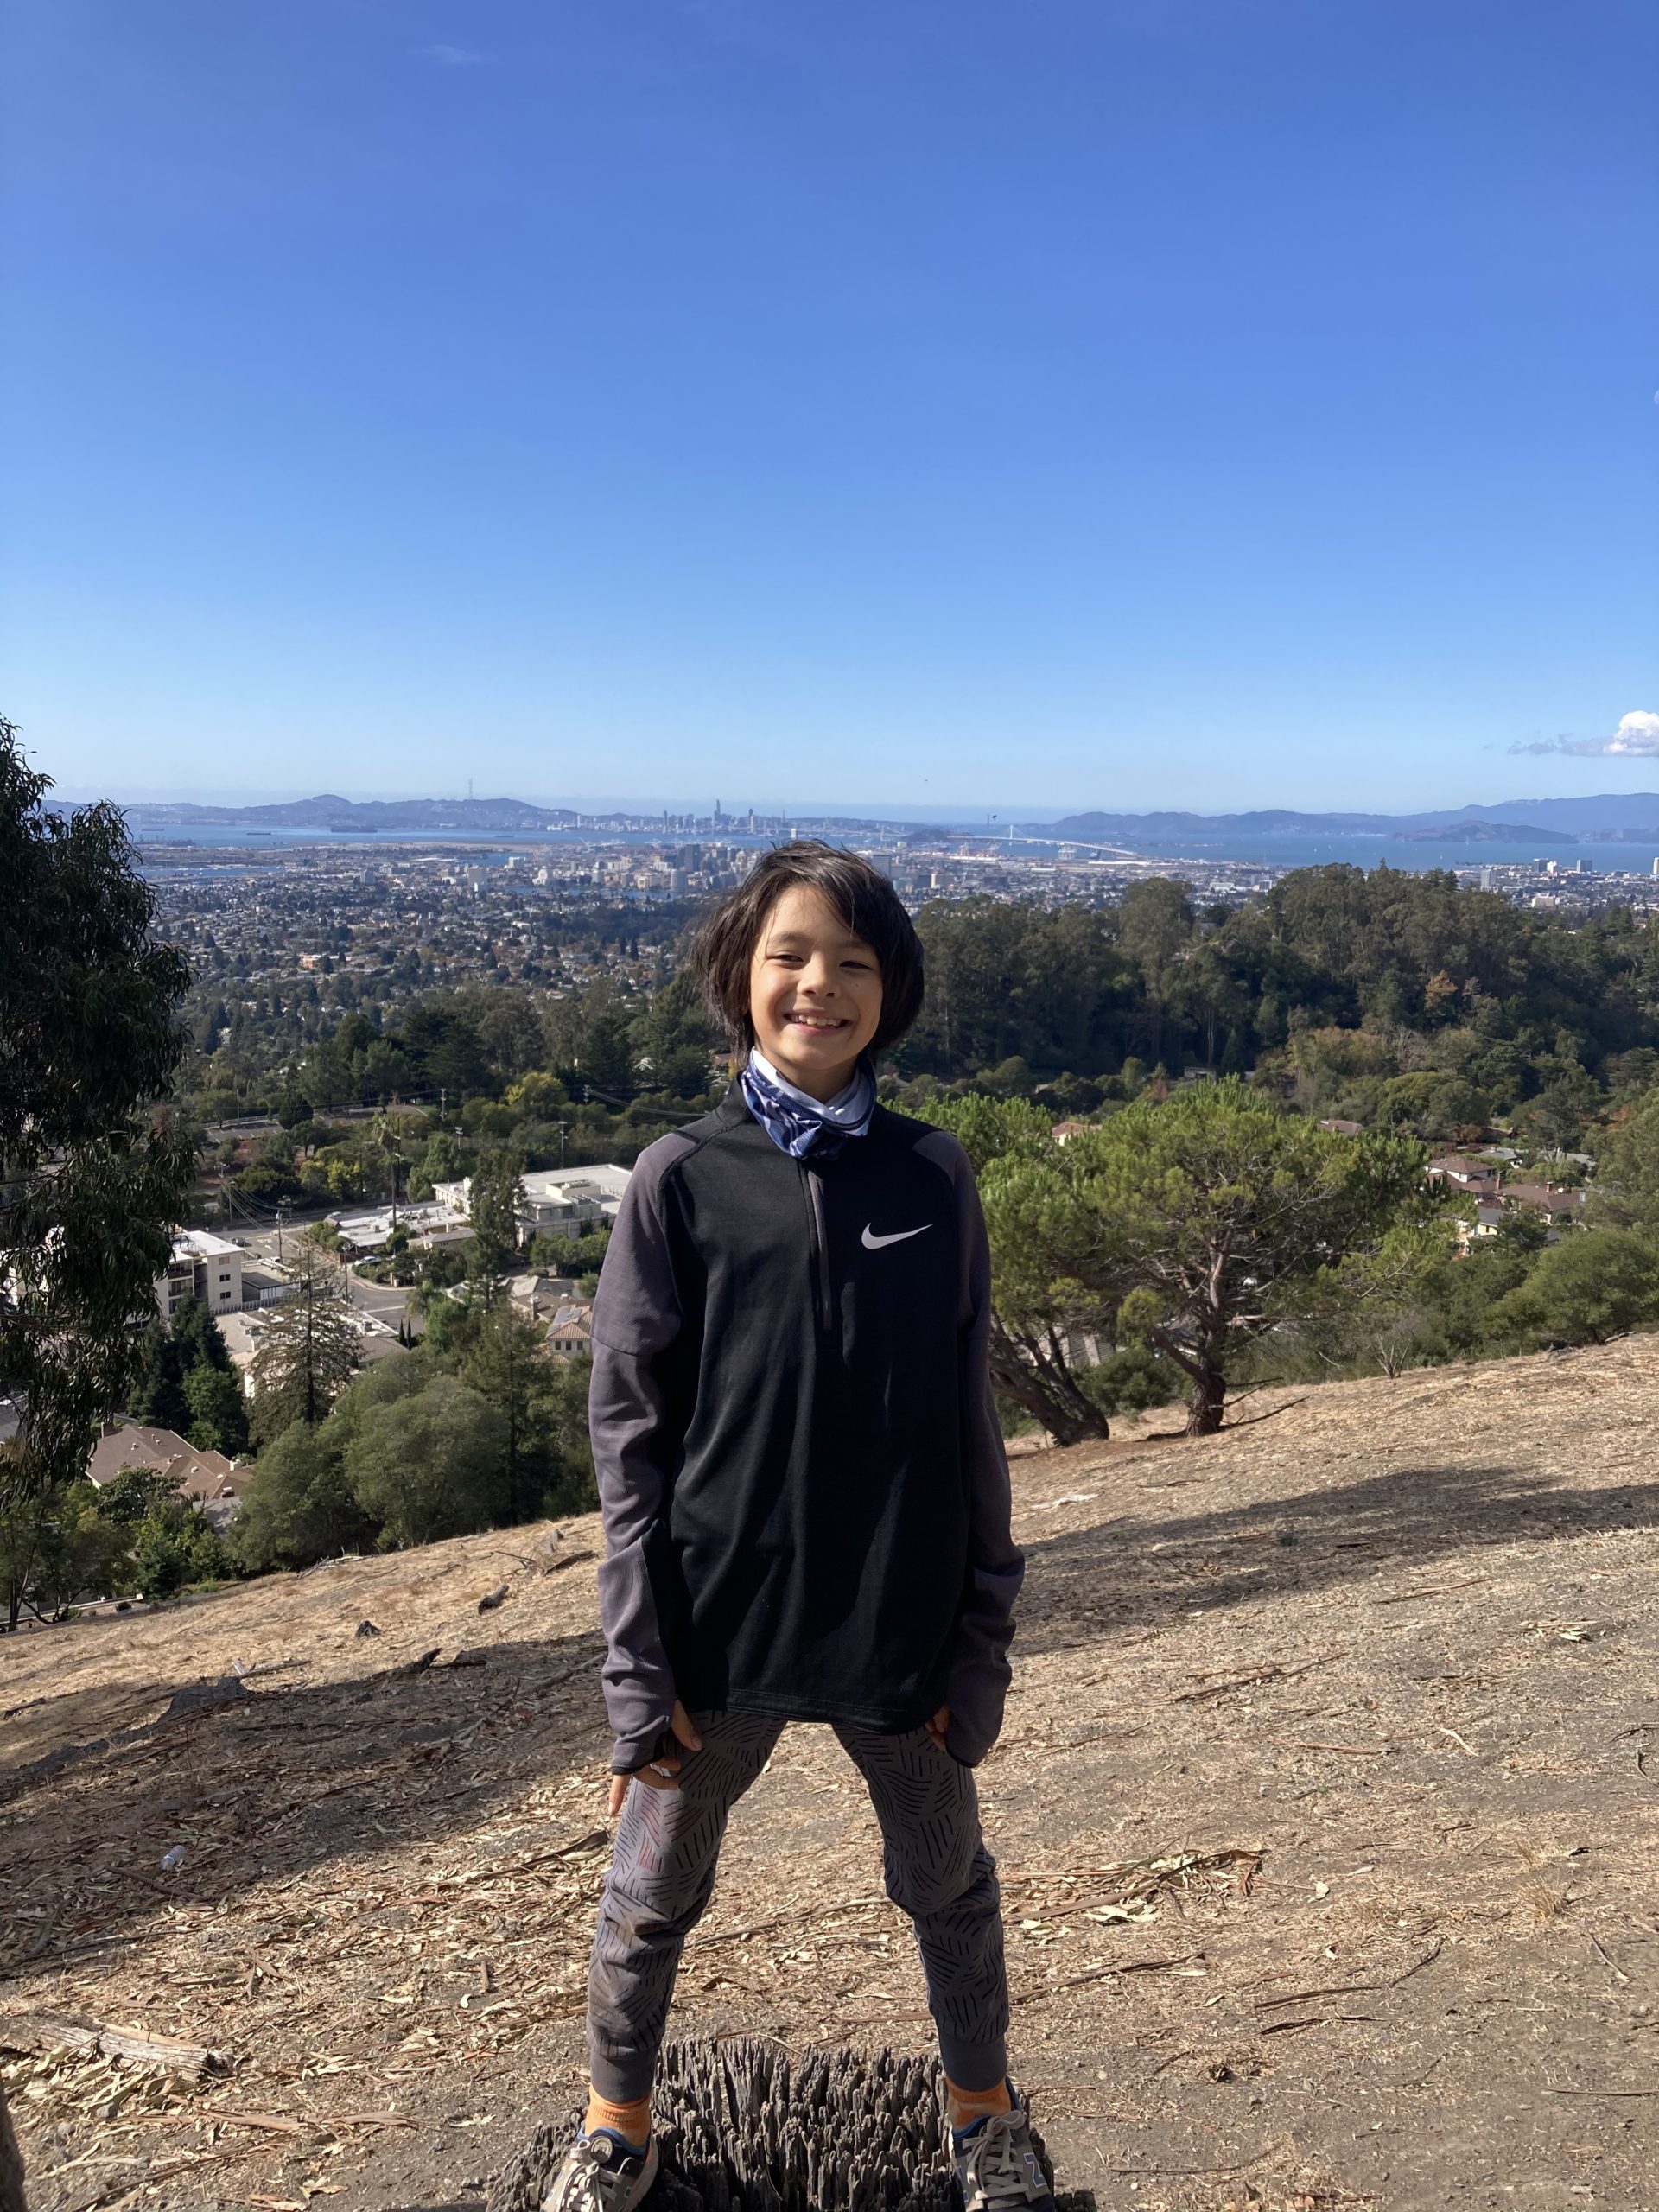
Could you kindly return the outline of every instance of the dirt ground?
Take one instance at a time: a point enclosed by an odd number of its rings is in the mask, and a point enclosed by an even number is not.
[[[1197,1445],[1145,1434],[1015,1461],[1016,1530],[1029,1556],[1007,1730],[979,1777],[1008,1920],[1015,2081],[1029,2091],[1065,2188],[1093,2190],[1103,2212],[1300,2207],[1659,2208],[1659,1743],[1655,1676],[1659,1338],[1586,1351],[1252,1399],[1230,1432]],[[0,1645],[0,2041],[38,2212],[137,2205],[382,2208],[474,2201],[534,2126],[578,2094],[585,1954],[607,1850],[594,1572],[599,1529],[591,1520],[471,1540],[269,1580],[153,1614],[82,1623]],[[828,1729],[796,1727],[734,1820],[715,1904],[684,1957],[676,2024],[687,2031],[926,2049],[930,2031],[907,1923],[882,1897],[874,1817]],[[192,2078],[48,2047],[59,2014],[213,2047],[229,2064]],[[235,1701],[167,1714],[175,1693],[243,1669]]]

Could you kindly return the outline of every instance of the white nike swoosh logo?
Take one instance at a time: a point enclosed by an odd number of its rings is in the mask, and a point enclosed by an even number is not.
[[[873,1226],[867,1224],[862,1233],[861,1242],[866,1249],[875,1250],[921,1234],[933,1224],[922,1224],[918,1228],[892,1234],[877,1236],[873,1231]]]

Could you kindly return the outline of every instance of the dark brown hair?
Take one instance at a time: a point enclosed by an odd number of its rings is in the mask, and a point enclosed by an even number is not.
[[[909,916],[890,882],[864,858],[815,840],[798,840],[772,849],[760,857],[741,885],[721,899],[700,923],[690,946],[690,962],[712,1014],[734,1046],[746,1050],[755,1041],[750,1014],[750,974],[753,952],[771,910],[785,888],[799,884],[814,888],[826,899],[847,928],[876,956],[883,985],[880,1019],[868,1050],[871,1055],[895,1041],[911,1027],[922,1007],[925,954]]]

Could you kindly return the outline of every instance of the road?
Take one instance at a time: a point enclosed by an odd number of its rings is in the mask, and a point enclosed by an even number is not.
[[[406,1292],[403,1289],[362,1281],[349,1269],[344,1271],[344,1285],[351,1305],[371,1315],[395,1332],[405,1318]],[[291,1225],[282,1231],[239,1229],[233,1238],[250,1257],[276,1266],[293,1261],[301,1241],[298,1231]]]

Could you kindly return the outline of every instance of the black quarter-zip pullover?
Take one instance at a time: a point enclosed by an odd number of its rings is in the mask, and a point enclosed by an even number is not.
[[[600,1580],[607,1707],[617,1739],[613,1767],[631,1772],[654,1751],[677,1696],[691,1710],[715,1707],[903,1731],[950,1706],[947,1747],[965,1764],[982,1758],[1000,1729],[1022,1556],[1011,1541],[1008,1473],[988,1386],[989,1268],[982,1218],[967,1156],[948,1134],[878,1107],[868,1131],[827,1160],[794,1159],[772,1142],[734,1086],[719,1109],[644,1152],[625,1197],[595,1298],[590,1428],[608,1548]]]

